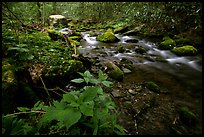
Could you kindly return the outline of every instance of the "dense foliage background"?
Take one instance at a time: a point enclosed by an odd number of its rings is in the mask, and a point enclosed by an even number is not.
[[[18,2],[12,3],[4,2],[2,11],[3,16],[3,20],[8,20],[15,17],[11,13],[15,13],[15,16],[19,19],[24,23],[40,22],[44,24],[50,14],[60,14],[69,17],[80,19],[91,19],[97,22],[104,22],[113,21],[118,22],[120,21],[135,25],[136,26],[139,24],[145,23],[149,28],[154,29],[162,29],[166,31],[170,31],[172,30],[179,32],[185,31],[189,29],[199,31],[201,30],[202,3],[198,2]],[[11,11],[9,13],[7,8]],[[11,21],[7,23],[12,23]]]

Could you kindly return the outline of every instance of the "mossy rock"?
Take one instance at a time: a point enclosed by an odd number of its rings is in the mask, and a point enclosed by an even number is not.
[[[123,27],[119,27],[115,29],[114,28],[114,33],[117,33],[115,34],[120,33],[124,33],[128,31],[128,26],[121,26]]]
[[[191,40],[187,38],[177,38],[179,39],[175,39],[176,44],[179,45],[188,44],[192,44]]]
[[[126,50],[125,49],[122,45],[118,45],[116,49],[117,52],[122,53]]]
[[[165,37],[167,38],[165,38],[166,40],[162,42],[161,42],[159,46],[157,47],[160,49],[164,50],[168,50],[173,49],[176,45],[176,43],[173,39]]]
[[[141,46],[137,47],[136,46],[135,52],[140,53],[138,54],[143,54],[147,52],[145,48]]]
[[[171,51],[177,55],[180,56],[191,56],[199,54],[198,53],[197,49],[190,45],[185,45],[187,46],[178,47],[174,47]]]
[[[188,109],[188,107],[181,107],[179,110],[179,114],[181,121],[185,124],[189,126],[194,125],[196,124],[197,118],[195,114],[193,112]]]
[[[132,71],[134,67],[133,66],[133,62],[127,59],[123,58],[120,62],[120,66],[122,66]]]
[[[66,18],[64,17],[66,16],[60,15],[50,15],[48,19],[49,26],[52,28],[53,27],[66,27],[68,22]]]
[[[69,69],[69,71],[74,72],[78,72],[83,69],[83,63],[81,61],[75,60],[69,60],[68,62],[70,66]]]
[[[80,42],[76,40],[73,40],[72,37],[69,37],[68,40],[70,42],[71,46],[79,46],[80,44]]]
[[[111,29],[108,29],[106,32],[101,35],[97,36],[96,39],[98,41],[109,43],[119,42],[120,40],[116,37]]]
[[[59,32],[55,31],[57,30],[48,29],[48,33],[51,39],[55,41],[63,38],[63,34]]]
[[[147,82],[146,83],[146,87],[150,90],[157,93],[160,93],[160,87],[155,83],[151,81]]]
[[[122,81],[124,76],[124,72],[116,65],[112,62],[107,62],[107,67],[109,71],[108,75],[109,77],[118,81]]]

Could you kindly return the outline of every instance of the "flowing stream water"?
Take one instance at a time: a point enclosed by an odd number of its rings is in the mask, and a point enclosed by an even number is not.
[[[131,73],[125,74],[123,82],[122,81],[123,85],[130,85],[130,83],[140,83],[144,81],[153,81],[157,83],[161,88],[163,92],[169,93],[169,95],[167,96],[160,95],[160,98],[164,98],[161,104],[165,104],[165,97],[170,98],[178,106],[188,106],[198,114],[202,121],[202,56],[201,54],[194,56],[178,56],[173,53],[169,50],[161,50],[157,48],[158,44],[145,39],[142,39],[136,36],[125,36],[117,34],[115,35],[121,40],[116,43],[105,43],[97,41],[96,38],[89,35],[87,31],[82,33],[83,39],[81,42],[81,46],[78,48],[81,54],[85,56],[92,57],[97,57],[101,62],[106,61],[114,61],[119,62],[122,58],[132,61],[134,68]],[[145,131],[141,128],[148,128],[148,126],[151,122],[147,121],[146,126],[143,122],[144,127],[140,128],[141,133],[143,131],[145,132],[140,134],[146,134],[152,127]],[[125,49],[122,53],[117,52],[117,46],[121,46]],[[138,47],[145,49],[145,53],[141,54],[137,52]],[[136,39],[139,41],[135,43],[127,43],[126,41],[131,39]],[[170,111],[165,105],[159,111],[166,109],[168,109],[164,111]],[[151,113],[151,117],[159,117],[157,116],[153,116],[155,113]],[[157,60],[157,58],[162,58],[163,61]],[[169,134],[162,131],[161,135],[162,134]],[[130,133],[133,134],[138,134],[138,131],[134,131],[137,133]],[[159,128],[155,126],[155,131]],[[152,124],[155,124],[157,120],[156,121]],[[171,105],[168,106],[171,108]]]
[[[126,73],[122,82],[118,83],[119,85],[116,89],[131,91],[135,88],[136,83],[141,83],[147,81],[153,81],[159,85],[161,89],[162,93],[169,93],[167,94],[157,94],[158,96],[157,101],[160,105],[154,109],[154,111],[150,111],[147,113],[143,113],[144,117],[138,122],[139,118],[135,119],[122,112],[125,115],[122,121],[123,126],[128,128],[129,132],[128,134],[172,134],[166,131],[166,125],[165,120],[172,119],[168,123],[175,123],[176,115],[174,109],[176,107],[183,106],[187,106],[196,113],[200,121],[202,121],[202,54],[194,56],[178,56],[173,53],[169,50],[162,50],[158,49],[158,43],[145,39],[142,39],[136,36],[125,36],[118,34],[115,35],[121,40],[116,43],[106,43],[100,42],[96,40],[96,36],[90,36],[88,32],[82,32],[81,34],[83,38],[81,41],[81,45],[78,48],[79,51],[83,56],[88,57],[98,58],[100,62],[110,61],[115,62],[119,62],[123,59],[130,60],[133,64],[134,68],[130,73]],[[132,107],[137,106],[144,104],[144,100],[150,97],[152,95],[148,93],[138,93],[136,97],[126,95],[127,100],[129,100],[133,97]],[[124,51],[120,52],[118,49],[118,47],[122,47]],[[142,102],[134,104],[137,100],[141,100]],[[131,43],[126,41],[129,40],[135,40]],[[125,100],[117,100],[123,103]],[[182,131],[187,134],[188,131]],[[199,128],[202,127],[202,123]]]

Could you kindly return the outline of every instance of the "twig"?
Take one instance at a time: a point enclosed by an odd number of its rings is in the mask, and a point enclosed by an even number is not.
[[[40,77],[40,78],[44,87],[45,90],[48,96],[48,97],[50,101],[50,95],[47,88],[46,87],[41,76]]]
[[[32,113],[47,113],[44,111],[31,111],[29,112],[19,112],[11,114],[9,114],[5,116],[2,117],[7,117],[15,115],[23,114]]]

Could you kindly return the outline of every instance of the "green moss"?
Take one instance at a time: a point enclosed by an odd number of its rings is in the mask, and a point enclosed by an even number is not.
[[[158,85],[151,81],[150,81],[146,83],[146,87],[150,90],[154,92],[155,92],[159,93],[160,91],[160,87]]]
[[[161,42],[159,46],[158,47],[159,49],[168,50],[173,49],[176,45],[175,41],[173,39],[169,38],[169,39],[164,40],[166,41]]]
[[[190,55],[188,56],[195,55],[198,53],[197,49],[192,46],[188,45],[185,46],[180,47],[176,47],[171,50],[171,51],[176,54],[180,56],[187,56]]]
[[[81,61],[75,60],[69,60],[68,62],[70,66],[69,72],[70,71],[75,72],[79,72],[83,67],[83,63]]]
[[[62,33],[55,31],[57,30],[48,29],[48,33],[51,39],[56,41],[57,40],[62,39],[63,35]]]
[[[175,39],[176,44],[178,45],[187,44],[191,44],[191,40],[187,38],[178,38],[180,39]]]
[[[117,42],[120,40],[116,37],[111,29],[108,29],[105,33],[96,37],[96,40],[103,42],[111,42],[109,43]]]
[[[168,36],[164,36],[162,40],[164,41],[170,39],[172,39]]]
[[[197,121],[197,119],[196,115],[192,112],[186,107],[181,107],[179,110],[179,115],[181,119],[182,122],[188,125],[192,125],[196,123],[195,122]]]
[[[108,70],[110,70],[108,75],[109,77],[118,81],[122,81],[124,76],[124,73],[123,72],[118,66],[111,62],[108,62],[107,65]]]
[[[122,81],[124,76],[124,74],[122,70],[120,69],[114,69],[116,70],[112,70],[108,75],[109,77],[119,81]]]

